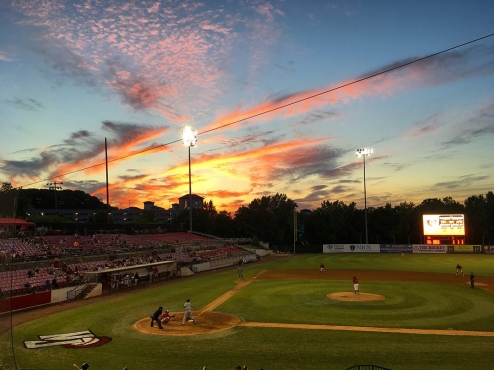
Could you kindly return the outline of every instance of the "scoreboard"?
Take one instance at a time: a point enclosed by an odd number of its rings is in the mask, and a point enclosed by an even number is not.
[[[424,236],[430,235],[433,236],[465,236],[464,214],[454,214],[452,215],[423,215],[423,222]]]

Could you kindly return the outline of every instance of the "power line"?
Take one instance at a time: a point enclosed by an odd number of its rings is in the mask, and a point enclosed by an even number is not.
[[[494,33],[492,33],[478,38],[443,50],[387,69],[358,79],[354,81],[337,86],[309,96],[304,98],[299,99],[265,111],[251,115],[247,117],[221,125],[215,128],[210,129],[197,134],[199,135],[204,134],[228,127],[228,126],[254,118],[309,100],[317,97],[361,82],[372,78],[381,75],[403,68],[410,65],[439,55],[476,42],[494,36]],[[108,162],[115,162],[140,154],[155,150],[182,141],[179,139],[140,151],[121,157],[110,160]],[[34,182],[20,187],[21,188],[31,186],[43,181],[47,181],[97,167],[105,164],[107,162],[102,162],[97,164],[62,174],[57,176]]]

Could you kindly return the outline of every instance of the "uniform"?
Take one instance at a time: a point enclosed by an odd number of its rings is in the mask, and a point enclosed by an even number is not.
[[[238,276],[241,278],[243,278],[243,270],[241,265],[239,265],[238,268]]]
[[[162,314],[162,308],[161,306],[150,316],[151,320],[150,326],[153,327],[154,321],[156,321],[159,327],[159,329],[163,329],[162,325],[161,324],[160,317]]]
[[[354,295],[360,294],[359,293],[359,285],[358,278],[355,276],[353,276],[352,281],[353,281],[354,289]]]
[[[168,310],[167,310],[161,315],[160,320],[162,324],[166,324],[170,321],[171,317],[175,317],[175,315],[170,315]]]
[[[183,325],[185,325],[186,321],[189,320],[193,320],[194,324],[196,324],[196,321],[194,315],[193,317],[190,300],[188,298],[184,304],[184,309],[185,311],[183,319]]]
[[[462,268],[462,266],[458,264],[456,266],[456,275],[458,275],[458,273],[462,273],[460,274],[464,275]]]
[[[320,272],[325,272],[326,271],[325,268],[324,264],[322,262],[320,265]]]

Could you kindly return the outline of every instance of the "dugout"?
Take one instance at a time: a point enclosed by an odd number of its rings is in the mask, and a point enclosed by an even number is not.
[[[93,271],[85,271],[83,275],[83,281],[86,281],[90,283],[102,283],[102,292],[106,293],[112,290],[119,289],[121,285],[125,285],[127,282],[122,282],[122,278],[128,273],[133,275],[137,272],[139,276],[138,282],[132,281],[130,285],[140,285],[144,283],[151,283],[166,280],[177,276],[177,261],[161,261],[150,263],[123,267]]]

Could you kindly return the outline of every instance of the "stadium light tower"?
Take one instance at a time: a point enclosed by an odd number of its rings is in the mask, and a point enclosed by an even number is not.
[[[191,146],[197,147],[197,131],[192,129],[190,126],[185,126],[182,132],[182,136],[184,145],[188,147],[189,171],[189,205],[188,203],[189,211],[189,217],[190,225],[189,232],[192,232],[192,204],[191,181],[191,159],[190,150]]]
[[[368,244],[368,235],[367,216],[366,193],[366,167],[365,163],[366,163],[365,159],[366,157],[370,157],[373,153],[373,149],[365,148],[363,149],[357,149],[356,154],[357,157],[363,157],[364,179],[364,203],[365,225],[365,243]]]
[[[46,184],[49,188],[49,190],[54,190],[55,192],[55,214],[58,215],[57,194],[57,191],[62,189],[62,187],[58,185],[63,185],[63,182],[58,182],[54,181],[56,182]]]

